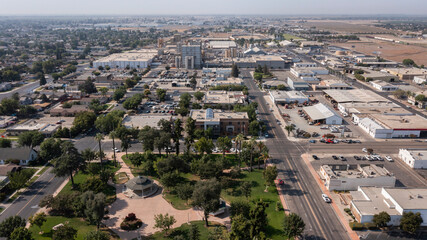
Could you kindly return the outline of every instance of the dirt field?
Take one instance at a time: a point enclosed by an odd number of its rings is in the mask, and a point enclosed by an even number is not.
[[[394,31],[382,28],[372,26],[368,25],[373,23],[369,22],[354,21],[342,21],[322,20],[309,20],[307,23],[300,24],[309,27],[315,27],[322,30],[328,30],[326,31],[345,33],[349,34],[354,33],[392,33],[396,31]]]
[[[340,43],[336,44],[336,45],[353,50],[366,54],[373,55],[378,55],[386,59],[396,61],[401,63],[404,58],[410,58],[414,60],[418,65],[427,65],[427,48],[418,46],[410,45],[405,45],[401,44],[382,41],[375,40],[371,39],[361,38],[360,42],[357,41],[344,43]],[[353,49],[352,46],[356,46]],[[375,51],[378,54],[374,54]]]

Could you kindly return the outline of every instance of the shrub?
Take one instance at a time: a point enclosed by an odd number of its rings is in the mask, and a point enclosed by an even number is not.
[[[101,179],[97,177],[89,177],[81,186],[81,191],[84,192],[88,191],[92,191],[95,193],[99,193],[103,191],[105,187],[105,183],[101,181]]]
[[[356,222],[350,222],[349,225],[352,230],[362,230],[364,229],[364,225],[360,223]]]
[[[376,230],[379,228],[373,223],[364,223],[364,227],[368,229],[369,230]]]
[[[276,211],[283,211],[284,210],[283,207],[282,203],[279,201],[277,201],[276,204]]]
[[[136,215],[133,213],[129,213],[125,218],[123,222],[120,224],[120,228],[124,230],[129,231],[135,230],[141,227],[143,223],[142,222],[140,219],[136,218]]]

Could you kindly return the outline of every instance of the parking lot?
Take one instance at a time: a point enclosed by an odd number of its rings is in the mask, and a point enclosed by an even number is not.
[[[164,104],[162,104],[155,102],[145,102],[144,104],[140,106],[140,110],[139,113],[150,114],[157,114],[161,113],[163,114],[178,115],[175,113],[175,109],[178,105],[178,103],[174,102],[168,102]]]
[[[74,117],[52,117],[48,114],[42,114],[42,115],[39,119],[35,119],[36,122],[43,124],[61,124],[63,128],[64,127],[71,128],[74,120]]]

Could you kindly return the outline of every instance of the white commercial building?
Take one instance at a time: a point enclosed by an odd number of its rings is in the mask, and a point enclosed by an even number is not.
[[[312,106],[304,107],[303,110],[307,115],[310,119],[312,121],[316,123],[319,122],[329,125],[341,125],[343,120],[340,116],[327,106],[321,103]]]
[[[320,169],[320,175],[325,182],[325,186],[331,191],[334,190],[340,191],[357,190],[359,186],[393,187],[395,186],[396,179],[388,170],[383,167],[379,165],[369,164],[358,165],[340,164],[336,164],[332,165],[322,165]]]
[[[425,149],[400,149],[399,152],[399,158],[400,158],[407,164],[412,168],[419,169],[427,168],[427,148],[423,148]]]
[[[350,191],[352,202],[351,200],[350,208],[357,221],[361,223],[365,223],[372,222],[374,215],[382,212],[386,212],[390,215],[391,219],[388,225],[397,226],[400,224],[400,220],[404,212],[420,213],[423,220],[422,226],[427,226],[427,189],[423,188],[419,189],[395,188],[359,187],[357,191]]]
[[[158,52],[157,50],[143,49],[141,50],[135,50],[122,53],[118,53],[110,55],[93,62],[93,68],[97,68],[101,66],[104,67],[108,66],[112,68],[124,68],[128,67],[133,68],[146,68],[151,65],[153,59],[157,56]]]
[[[301,62],[297,63],[294,63],[293,67],[294,66],[296,68],[302,68],[313,67],[317,67],[317,64],[313,62]]]
[[[380,91],[395,91],[399,88],[398,87],[389,83],[385,82],[381,80],[375,80],[370,82],[370,84],[375,88]]]
[[[308,102],[309,100],[309,98],[303,93],[299,91],[285,91],[271,90],[273,91],[269,91],[270,97],[272,101],[276,104],[280,104],[287,103],[296,102],[301,103]]]
[[[416,84],[423,84],[427,82],[427,76],[415,76],[413,80]]]

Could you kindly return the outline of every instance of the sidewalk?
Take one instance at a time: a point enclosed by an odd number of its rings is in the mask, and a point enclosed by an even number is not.
[[[348,221],[342,213],[339,208],[334,201],[331,203],[335,213],[340,220],[341,223],[345,229],[346,229],[347,233],[352,240],[357,240],[360,238],[359,237],[356,232],[351,229],[348,223]],[[331,194],[328,189],[327,189],[317,173],[311,164],[309,160],[309,158],[308,154],[303,154],[301,156],[305,163],[321,189],[323,193],[327,194],[332,200],[331,195]]]

